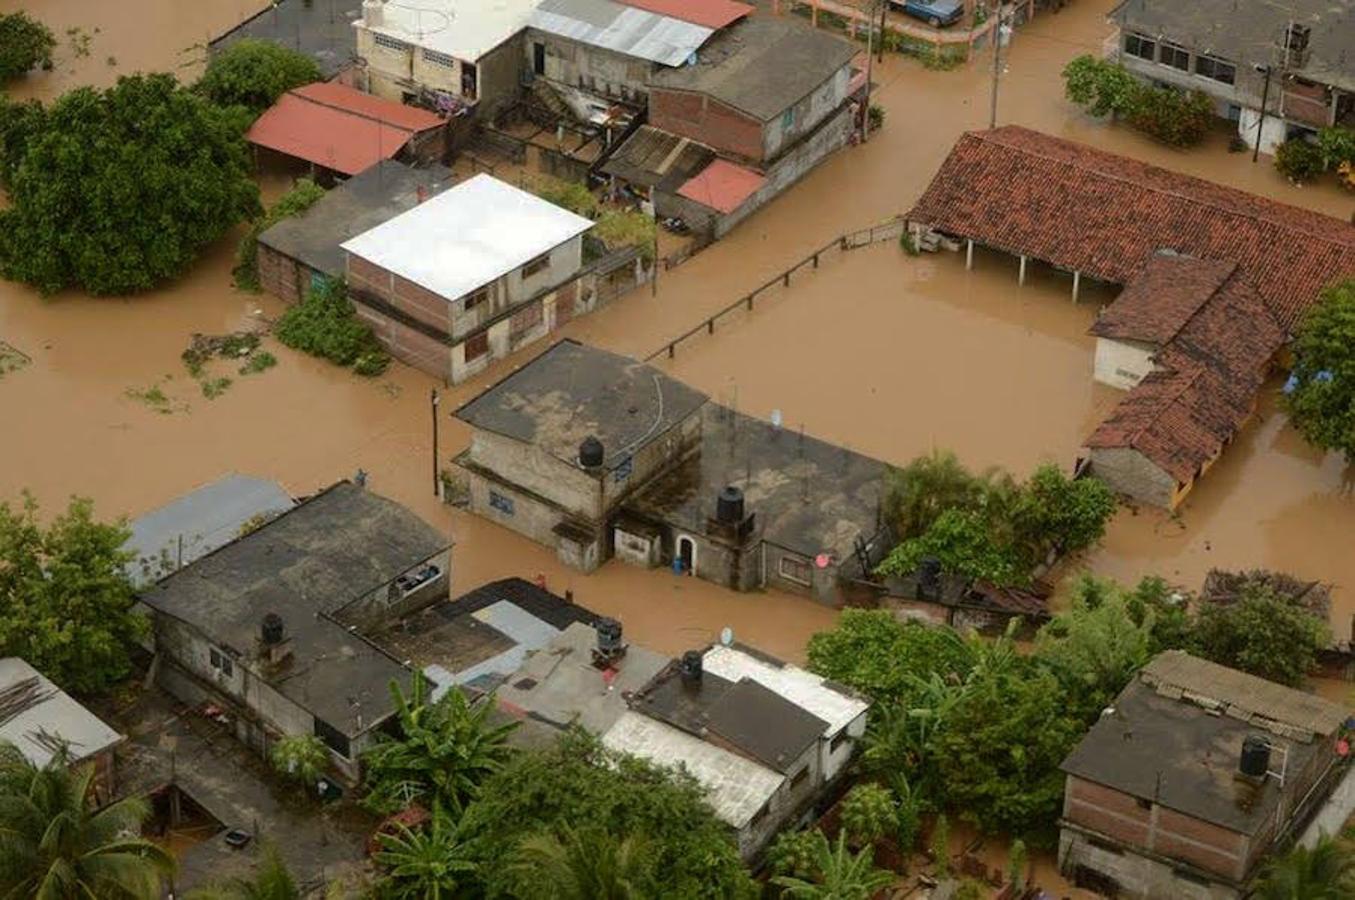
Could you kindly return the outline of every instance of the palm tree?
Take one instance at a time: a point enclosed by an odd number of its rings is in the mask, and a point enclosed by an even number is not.
[[[300,900],[301,892],[282,857],[274,846],[268,846],[264,851],[258,868],[253,877],[248,879],[241,878],[195,891],[188,895],[187,900]]]
[[[382,848],[374,858],[386,870],[382,880],[383,894],[397,900],[448,900],[461,894],[473,881],[477,866],[470,856],[469,847],[460,831],[439,807],[435,807],[431,820],[425,828],[413,830],[402,824],[397,824],[397,833],[377,835]]]
[[[783,896],[800,900],[868,900],[893,881],[895,876],[890,872],[876,868],[873,861],[873,848],[867,848],[856,854],[850,853],[845,842],[845,833],[840,832],[835,845],[831,846],[821,832],[816,832],[818,836],[815,867],[818,875],[813,881],[787,876],[779,876],[773,879],[774,883],[784,888]]]
[[[174,871],[173,859],[164,849],[140,837],[138,831],[150,812],[146,801],[131,797],[97,810],[89,802],[94,766],[84,766],[72,770],[64,753],[58,754],[45,767],[34,766],[12,743],[0,743],[0,898],[7,900],[159,900],[162,878]]]
[[[514,866],[520,877],[524,893],[564,900],[636,900],[653,895],[652,884],[653,864],[647,841],[633,834],[619,840],[603,829],[595,828],[580,830],[565,828],[559,836],[547,833],[529,837],[520,844]]]
[[[1324,833],[1312,848],[1296,846],[1284,856],[1274,858],[1266,865],[1252,895],[1259,900],[1341,900],[1355,896],[1355,846]]]

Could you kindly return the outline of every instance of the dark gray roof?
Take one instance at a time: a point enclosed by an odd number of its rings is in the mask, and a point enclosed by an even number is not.
[[[684,420],[705,403],[708,397],[639,361],[564,339],[457,410],[456,417],[477,428],[537,446],[561,460],[577,465],[579,446],[587,436],[595,436],[603,443],[606,469],[613,470],[641,448],[660,438],[672,427]]]
[[[615,176],[631,184],[651,188],[657,187],[661,192],[676,193],[680,187],[706,167],[716,157],[714,151],[701,143],[645,124],[631,135],[601,167],[604,173]]]
[[[344,277],[345,255],[340,244],[418,205],[420,187],[427,198],[441,192],[452,185],[452,171],[438,164],[414,167],[392,160],[383,160],[329,191],[302,214],[284,219],[260,235],[261,244],[334,278]]]
[[[292,660],[262,678],[287,697],[342,732],[355,736],[391,712],[388,685],[392,679],[408,680],[405,668],[326,616],[447,549],[449,540],[401,506],[344,480],[272,521],[176,572],[141,594],[141,600],[154,610],[192,625],[210,642],[245,661],[252,657],[262,618],[269,613],[279,614],[292,641]]]
[[[301,51],[315,60],[325,78],[331,79],[355,59],[356,37],[352,23],[361,13],[361,0],[276,0],[231,30],[209,41],[209,51],[215,53],[242,38],[265,40]]]
[[[1236,0],[1125,0],[1112,14],[1129,29],[1183,43],[1195,50],[1228,58],[1246,67],[1252,64],[1279,64],[1286,30],[1290,21],[1310,27],[1309,57],[1302,68],[1290,66],[1290,71],[1333,85],[1355,90],[1355,0],[1289,0],[1283,3],[1252,2],[1241,4]]]
[[[703,412],[701,451],[657,479],[626,506],[639,517],[659,520],[689,531],[703,532],[714,514],[718,492],[728,484],[744,489],[746,509],[754,514],[763,539],[808,557],[828,552],[841,561],[851,554],[856,536],[868,540],[876,533],[877,509],[883,489],[884,463],[712,403]]]
[[[784,774],[788,774],[806,750],[825,733],[828,723],[748,677],[735,682],[705,671],[698,682],[689,685],[679,674],[679,664],[674,661],[633,698],[632,707],[646,715],[703,739],[713,736],[748,757]]]
[[[830,79],[861,50],[843,38],[812,27],[792,17],[753,15],[722,30],[697,52],[697,64],[657,71],[650,79],[651,86],[704,93],[765,122],[774,119]]]
[[[1152,665],[1130,684],[1061,765],[1065,772],[1243,834],[1252,834],[1271,820],[1282,793],[1273,778],[1258,786],[1235,778],[1244,737],[1256,733],[1287,754],[1286,769],[1291,772],[1306,772],[1316,753],[1330,753],[1329,742],[1282,727],[1277,731],[1248,710],[1229,705],[1235,695],[1214,690],[1209,683],[1195,684],[1194,689],[1180,684],[1157,686]],[[1310,708],[1316,697],[1272,684],[1271,688],[1291,695],[1295,708]],[[1180,658],[1193,659],[1182,653],[1166,653],[1156,659],[1168,658],[1168,670],[1178,672]],[[1198,699],[1213,696],[1220,706],[1212,709]],[[1338,707],[1335,719],[1345,717]]]

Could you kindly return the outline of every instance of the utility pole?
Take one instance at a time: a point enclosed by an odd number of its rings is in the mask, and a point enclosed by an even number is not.
[[[1271,79],[1272,69],[1271,65],[1257,65],[1256,70],[1264,74],[1264,80],[1260,111],[1257,127],[1257,131],[1253,153],[1253,163],[1257,162],[1259,155],[1259,148],[1263,138],[1263,132],[1266,115],[1266,110]]]
[[[879,27],[881,36],[879,44],[877,48],[877,61],[883,62],[883,58],[885,50],[885,39],[886,17],[888,9],[888,4],[887,0],[881,0],[880,7]]]
[[[440,495],[440,487],[441,483],[439,461],[439,411],[440,397],[436,388],[431,388],[430,397],[432,423],[433,452],[432,457],[432,469],[434,493],[435,497]]]
[[[994,22],[990,37],[993,47],[990,128],[996,128],[999,90],[1001,60],[1000,55],[1002,28],[1002,8],[999,4],[994,14]]]
[[[873,62],[874,58],[873,49],[874,18],[875,4],[882,0],[874,0],[867,16],[867,26],[868,36],[866,77],[864,107],[862,111],[861,142],[865,143],[868,138],[869,130],[871,85],[873,72]]]

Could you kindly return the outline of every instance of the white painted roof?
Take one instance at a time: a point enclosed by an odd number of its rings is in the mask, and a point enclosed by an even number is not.
[[[590,229],[593,222],[485,174],[480,174],[343,243],[342,248],[452,301],[478,289]]]
[[[450,55],[461,61],[476,63],[483,56],[523,29],[539,0],[387,0],[382,11],[382,24],[365,28],[414,45]],[[360,17],[355,24],[363,25]]]
[[[868,704],[862,700],[825,684],[822,677],[790,664],[777,665],[763,660],[735,646],[716,645],[707,650],[703,659],[704,670],[733,682],[748,677],[787,700],[827,722],[826,736],[834,735],[868,710]]]
[[[15,714],[0,726],[0,739],[14,744],[30,762],[37,766],[45,766],[55,754],[52,739],[66,744],[72,763],[86,760],[123,740],[121,735],[61,690],[24,660],[16,657],[0,659],[0,691],[11,689],[29,678],[36,678],[37,682],[31,704]]]
[[[680,763],[707,791],[706,799],[720,819],[736,829],[742,829],[775,793],[784,780],[784,776],[748,759],[701,740],[678,729],[633,711],[626,711],[601,738],[605,746],[675,769]]]
[[[542,31],[608,50],[670,66],[681,66],[713,35],[713,29],[609,0],[543,0],[530,17],[530,25]]]

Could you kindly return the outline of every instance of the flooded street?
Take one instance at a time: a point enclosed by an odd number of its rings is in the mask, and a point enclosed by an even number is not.
[[[550,552],[493,525],[449,509],[434,499],[429,396],[435,380],[398,364],[380,379],[366,380],[267,342],[280,365],[259,375],[241,376],[216,400],[205,399],[179,359],[194,332],[221,334],[278,315],[280,303],[230,287],[234,236],[211,249],[182,282],[127,301],[66,295],[44,300],[19,285],[0,283],[0,337],[32,360],[0,378],[0,499],[29,488],[51,513],[71,492],[92,496],[101,515],[139,514],[230,471],[276,478],[294,493],[307,493],[364,468],[374,489],[410,506],[454,540],[457,591],[505,575],[541,576],[599,612],[622,617],[633,639],[669,653],[689,649],[730,624],[740,638],[791,659],[802,659],[805,638],[833,622],[833,612],[792,596],[732,594],[703,582],[611,564],[589,577],[561,569]],[[757,417],[780,408],[787,424],[895,463],[937,447],[953,448],[971,466],[1001,465],[1021,475],[1045,459],[1070,465],[1081,440],[1119,395],[1092,383],[1092,341],[1085,332],[1105,294],[1085,290],[1081,304],[1070,303],[1066,276],[1037,272],[1018,288],[1014,260],[980,253],[971,273],[956,253],[907,258],[893,242],[824,258],[823,268],[767,295],[752,314],[723,321],[714,336],[694,337],[665,369]],[[986,55],[965,69],[933,73],[913,60],[891,57],[875,70],[886,126],[868,145],[839,153],[723,241],[659,279],[657,298],[645,288],[565,329],[563,334],[628,354],[646,355],[832,238],[908,210],[962,130],[987,126],[991,69]],[[1194,588],[1211,565],[1270,566],[1337,583],[1338,620],[1355,612],[1355,555],[1348,551],[1355,515],[1350,475],[1337,457],[1322,457],[1301,442],[1270,403],[1174,516],[1125,510],[1088,564],[1099,572],[1127,579],[1154,572]],[[1070,57],[1099,49],[1111,0],[1080,1],[1019,31],[1004,63],[999,123],[1019,123],[1346,218],[1355,199],[1333,186],[1293,188],[1265,161],[1226,152],[1226,133],[1191,151],[1171,151],[1135,133],[1086,119],[1062,99],[1059,71]],[[202,50],[181,52],[260,8],[257,0],[217,0],[197,5],[145,0],[120,5],[74,0],[24,0],[22,7],[49,23],[61,41],[54,73],[38,73],[11,93],[48,99],[77,84],[104,84],[137,68],[195,73]],[[471,383],[443,392],[443,410],[453,409],[510,368],[502,363]],[[442,465],[465,444],[464,428],[442,419]],[[73,26],[91,35],[87,55],[76,56],[64,35]],[[136,398],[155,386],[170,400],[167,414]]]

